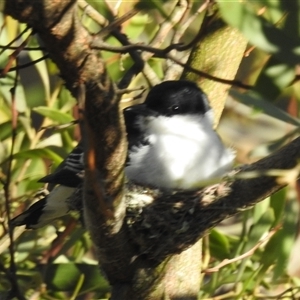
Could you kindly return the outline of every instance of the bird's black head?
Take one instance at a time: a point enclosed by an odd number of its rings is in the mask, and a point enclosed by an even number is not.
[[[180,80],[176,81],[166,81],[159,84],[153,87],[150,91],[144,103],[148,109],[156,112],[160,115],[168,116],[190,114],[204,114],[211,109],[210,108],[208,100],[206,96],[202,90],[193,82],[184,80]]]

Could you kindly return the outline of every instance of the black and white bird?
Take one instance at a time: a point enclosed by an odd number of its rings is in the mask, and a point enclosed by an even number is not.
[[[77,195],[79,189],[82,183],[84,173],[83,158],[83,151],[82,144],[79,143],[53,173],[46,176],[40,179],[39,182],[48,183],[48,190],[44,189],[36,194],[34,198],[39,199],[38,201],[33,204],[25,211],[11,220],[11,224],[14,226],[26,225],[26,229],[35,229],[40,228],[50,223],[56,219],[67,215],[70,210],[82,210],[82,205]]]
[[[235,156],[232,149],[226,148],[213,127],[213,113],[206,96],[203,92],[194,82],[183,81],[166,81],[152,88],[143,104],[132,106],[126,109],[124,113],[128,136],[129,148],[128,156],[129,162],[125,170],[127,177],[131,180],[143,185],[148,185],[165,189],[194,189],[200,186],[203,181],[222,176],[229,171],[232,167]]]
[[[139,184],[167,190],[178,189],[195,189],[201,187],[205,181],[222,176],[231,170],[235,156],[234,151],[225,147],[217,133],[213,128],[213,112],[203,91],[194,82],[179,80],[181,81],[166,81],[153,87],[148,94],[144,103],[125,108],[124,113],[128,142],[128,157],[125,172],[128,179]],[[26,211],[12,220],[13,225],[24,225],[28,228],[38,228],[67,213],[70,209],[70,198],[77,187],[81,184],[84,170],[83,161],[83,152],[80,143],[69,155],[54,173],[44,177],[40,181],[58,185],[54,188],[46,198],[34,204]],[[37,203],[44,200],[43,205]]]

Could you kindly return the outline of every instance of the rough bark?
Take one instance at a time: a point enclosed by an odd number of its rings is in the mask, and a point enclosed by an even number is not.
[[[15,18],[30,25],[39,35],[52,58],[59,68],[68,88],[75,97],[81,94],[85,100],[85,118],[84,132],[87,141],[85,149],[86,159],[86,174],[84,190],[85,219],[98,253],[100,264],[112,287],[112,299],[161,299],[165,297],[171,299],[197,299],[197,290],[186,284],[186,277],[182,279],[180,273],[185,267],[183,259],[188,259],[192,252],[185,252],[182,257],[178,254],[195,244],[207,231],[225,218],[260,201],[286,184],[275,177],[263,176],[259,174],[254,178],[246,180],[239,179],[194,193],[178,192],[166,195],[159,191],[131,185],[124,185],[123,169],[126,155],[126,143],[123,123],[114,86],[106,74],[105,65],[98,52],[89,48],[92,38],[79,22],[76,15],[75,0],[56,1],[50,0],[6,0],[5,12]],[[285,169],[294,167],[300,159],[300,137],[278,152],[248,167],[247,170],[266,170],[270,168]]]

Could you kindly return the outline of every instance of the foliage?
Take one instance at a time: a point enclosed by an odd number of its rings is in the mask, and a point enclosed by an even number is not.
[[[299,76],[295,67],[300,62],[299,25],[300,5],[298,1],[219,1],[213,6],[204,1],[190,1],[191,8],[184,7],[184,0],[179,7],[176,1],[140,1],[136,7],[141,10],[122,24],[122,29],[129,37],[132,43],[142,43],[160,48],[179,42],[188,43],[196,33],[207,10],[218,10],[223,19],[230,25],[238,28],[249,41],[249,46],[236,78],[253,87],[245,92],[233,85],[229,96],[253,109],[251,116],[243,115],[239,122],[240,127],[260,117],[263,123],[271,128],[271,135],[262,127],[265,156],[286,142],[298,132],[298,103],[300,99]],[[9,246],[7,203],[10,217],[19,214],[30,205],[34,194],[42,186],[37,180],[55,168],[74,146],[79,138],[78,128],[71,123],[78,116],[75,102],[66,89],[55,66],[48,57],[37,63],[33,62],[46,54],[37,36],[9,17],[1,15],[2,30],[0,35],[2,75],[0,79],[0,169],[0,176],[3,189],[0,193],[0,211],[2,224],[0,232],[0,271],[4,274],[0,278],[0,293],[4,295],[11,283],[9,275],[11,256]],[[204,271],[201,300],[214,296],[224,299],[263,299],[277,295],[279,299],[290,299],[298,293],[299,279],[287,275],[286,268],[295,236],[297,219],[297,188],[293,184],[217,229],[204,240]],[[78,299],[82,295],[87,299],[106,298],[109,288],[99,271],[88,234],[82,227],[77,214],[72,214],[42,229],[35,231],[14,230],[14,258],[17,269],[16,280],[27,299]],[[131,83],[130,88],[138,88],[142,85],[155,84],[167,76],[175,77],[176,67],[167,60],[154,57],[153,52],[143,51],[142,56],[146,64],[143,74],[139,74]],[[130,55],[103,51],[109,74],[116,83],[120,80],[133,63]],[[90,4],[99,12],[98,17],[104,22],[113,20],[134,8],[132,2],[120,1],[116,4],[91,0]],[[82,22],[91,32],[101,34],[102,23],[82,8],[79,13]],[[218,265],[221,261],[238,257],[247,252],[250,254],[226,265],[218,271],[210,273],[205,270]],[[264,236],[278,225],[282,226],[267,241],[254,248]],[[128,105],[140,91],[123,96],[123,106]],[[106,39],[106,43],[113,46],[121,46],[116,38],[110,35]],[[286,134],[272,139],[276,127],[285,128]],[[239,150],[243,147],[228,134],[225,138]],[[183,60],[187,53],[173,50],[172,55]],[[21,67],[27,63],[34,63],[26,68]],[[247,132],[255,137],[256,132]],[[25,48],[20,44],[26,40]],[[240,163],[247,162],[240,157]],[[227,110],[227,115],[235,112]]]

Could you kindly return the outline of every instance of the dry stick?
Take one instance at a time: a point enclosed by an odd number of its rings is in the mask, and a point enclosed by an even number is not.
[[[183,22],[176,32],[176,34],[174,37],[174,43],[178,43],[178,42],[183,35],[187,29],[196,18],[197,16],[208,8],[210,3],[210,0],[206,0],[194,14],[187,19],[189,20],[184,20],[184,24]]]
[[[79,7],[83,10],[86,15],[87,15],[101,26],[103,27],[106,25],[107,21],[100,13],[84,0],[78,0],[77,3]]]
[[[137,9],[133,9],[121,17],[112,22],[106,27],[101,30],[97,35],[97,39],[102,39],[105,33],[109,33],[113,36],[124,46],[130,45],[130,43],[127,36],[120,31],[120,25],[126,21],[139,12]],[[134,76],[141,72],[144,66],[144,62],[141,58],[141,56],[139,52],[135,50],[130,50],[129,54],[134,62],[134,65],[129,68],[123,77],[119,82],[117,86],[119,90],[126,89],[129,85]],[[114,15],[114,13],[111,9],[111,14]]]
[[[300,290],[300,287],[292,287],[285,290],[285,291],[279,294],[272,296],[270,295],[269,294],[267,299],[277,299],[275,300],[284,299],[291,299],[298,300],[299,298],[299,293],[297,296],[297,292],[298,294]],[[261,295],[257,294],[259,295],[254,295],[255,297],[255,299],[260,299],[264,300],[266,299],[266,295]],[[288,293],[292,293],[293,294],[292,296],[288,295],[284,295]],[[282,297],[285,296],[284,298]],[[296,291],[296,295],[295,293]],[[288,297],[290,298],[287,298]]]
[[[43,47],[25,47],[20,50],[22,51],[43,51],[47,50]],[[0,45],[0,49],[11,50],[15,50],[19,49],[20,46],[12,46]]]
[[[176,63],[180,65],[188,70],[205,78],[213,80],[217,82],[234,86],[242,88],[246,90],[252,89],[254,87],[253,86],[245,84],[242,82],[238,80],[230,80],[217,77],[196,69],[192,67],[185,63],[182,63],[180,60],[169,54],[167,54],[167,58],[168,58],[172,60]]]
[[[188,70],[206,78],[218,82],[235,86],[248,90],[253,88],[252,86],[245,84],[238,80],[230,80],[217,77],[196,69],[182,62],[178,59],[172,55],[168,53],[173,49],[180,50],[186,48],[179,44],[175,44],[171,45],[164,49],[159,49],[144,45],[140,44],[131,44],[127,46],[117,47],[108,45],[104,43],[98,39],[95,39],[91,45],[93,49],[105,50],[118,53],[126,53],[131,50],[139,50],[151,52],[157,57],[162,58],[166,58],[170,59]]]
[[[169,65],[166,71],[165,76],[165,80],[173,80],[179,78],[182,73],[183,69],[184,68],[170,60],[167,60],[167,63],[169,63]],[[174,36],[171,43],[180,45],[179,41],[182,36],[185,32],[185,31],[193,20],[193,18],[191,18],[184,24],[179,24],[183,26],[177,26]],[[178,47],[177,50],[173,50],[169,53],[175,57],[176,57],[178,51],[191,50],[190,49],[194,46],[192,45],[196,44],[201,36],[201,27],[196,35],[192,40],[192,41],[187,44],[186,45],[182,44],[182,48]],[[186,63],[188,59],[190,51],[189,52],[187,51],[187,53],[179,59],[185,63]],[[206,3],[205,3],[201,6],[201,10],[203,10],[207,7]],[[184,16],[182,16],[181,20],[178,22],[183,22],[184,20]],[[197,11],[194,15],[194,18],[197,14],[198,16]],[[188,8],[187,7],[185,14],[187,14],[187,12]],[[184,26],[185,24],[185,28],[183,28]]]
[[[151,46],[156,48],[160,46],[164,43],[165,39],[165,38],[171,30],[179,24],[180,20],[182,20],[188,9],[184,6],[178,6],[180,7],[175,7],[170,15],[171,16],[167,19],[161,24],[159,29],[151,43]],[[143,72],[145,76],[152,85],[158,84],[160,81],[156,74],[151,67],[147,64],[146,63]],[[143,60],[146,61],[153,57],[154,54],[149,52],[144,52],[142,55]],[[167,71],[165,74],[165,81],[167,78]]]
[[[130,50],[129,53],[131,57],[134,62],[134,64],[125,74],[118,84],[118,89],[124,89],[128,87],[131,81],[134,76],[141,72],[144,66],[144,62],[141,58],[141,55],[135,50]],[[126,46],[130,44],[130,43],[126,35],[121,33],[119,30],[115,30],[111,32],[113,33],[112,34],[122,45]]]
[[[63,247],[64,245],[64,241],[65,241],[67,237],[69,237],[73,230],[76,228],[77,224],[75,220],[73,219],[72,221],[68,223],[65,230],[60,234],[57,237],[52,243],[50,249],[48,249],[39,262],[39,263],[43,264],[47,264],[47,263],[51,264],[51,260],[56,257]]]
[[[107,35],[118,28],[124,23],[130,19],[137,14],[137,13],[141,11],[137,9],[132,9],[126,13],[112,22],[101,30],[100,31],[97,35],[99,35],[97,36],[103,38]]]

